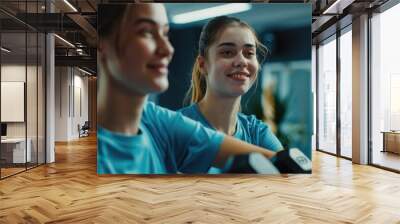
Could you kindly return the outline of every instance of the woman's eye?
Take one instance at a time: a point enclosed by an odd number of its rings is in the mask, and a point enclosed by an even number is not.
[[[232,56],[233,55],[233,51],[227,50],[225,51],[223,51],[220,53],[224,56]]]
[[[153,36],[153,31],[149,29],[141,29],[140,31],[139,29],[139,34],[146,37],[150,37]]]
[[[251,57],[255,55],[255,52],[253,51],[249,51],[245,54],[247,54],[247,56]]]

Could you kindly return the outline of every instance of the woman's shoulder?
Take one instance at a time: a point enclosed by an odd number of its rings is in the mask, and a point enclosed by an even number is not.
[[[144,107],[143,117],[142,121],[146,124],[148,125],[155,126],[163,125],[169,127],[172,125],[178,123],[176,122],[183,123],[188,123],[185,119],[185,114],[183,114],[178,111],[174,111],[156,104],[153,102],[147,102]]]
[[[196,120],[200,120],[201,116],[201,114],[198,108],[198,105],[196,104],[191,104],[191,105],[184,107],[176,111],[192,119]]]
[[[141,120],[144,125],[157,129],[161,126],[167,126],[172,123],[176,121],[177,117],[182,116],[177,113],[176,112],[158,105],[153,102],[146,102],[143,109],[142,119]]]
[[[150,101],[146,101],[145,105],[144,106],[144,112],[153,112],[158,110],[162,110],[165,109],[160,106],[155,104],[154,102]]]
[[[184,115],[192,113],[197,109],[196,106],[198,104],[191,104],[189,105],[177,110],[177,112],[184,114]]]
[[[143,112],[144,116],[154,116],[158,117],[161,115],[171,115],[175,114],[175,112],[159,105],[158,105],[151,101],[147,101],[144,106]]]

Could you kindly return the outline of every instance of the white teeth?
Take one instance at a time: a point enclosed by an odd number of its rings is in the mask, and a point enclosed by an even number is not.
[[[243,79],[249,76],[246,76],[248,75],[243,74],[231,74],[233,75],[229,75],[233,78]]]

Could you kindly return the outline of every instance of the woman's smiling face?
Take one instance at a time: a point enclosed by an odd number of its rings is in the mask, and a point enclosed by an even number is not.
[[[112,77],[118,82],[129,89],[129,91],[135,94],[145,95],[151,93],[165,91],[168,87],[168,78],[167,80],[169,62],[171,61],[174,50],[169,41],[168,36],[169,27],[165,7],[161,4],[134,4],[129,9],[127,13],[122,20],[114,35],[107,39],[104,45],[104,54],[106,54],[106,63],[110,71]]]
[[[230,25],[223,30],[208,50],[206,56],[202,70],[207,77],[207,91],[212,91],[222,96],[235,97],[241,96],[247,92],[256,80],[259,67],[256,54],[256,40],[253,32],[246,28],[238,25]]]

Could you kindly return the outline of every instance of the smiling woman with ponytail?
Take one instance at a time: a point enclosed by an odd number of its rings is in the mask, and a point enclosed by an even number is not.
[[[194,64],[192,74],[192,81],[185,100],[191,102],[190,106],[181,109],[179,112],[192,119],[198,121],[207,127],[224,133],[246,142],[276,151],[282,150],[282,145],[266,124],[252,116],[243,115],[240,111],[241,97],[248,92],[257,79],[260,65],[259,60],[264,57],[267,52],[266,48],[258,39],[254,30],[245,22],[233,17],[222,16],[211,19],[203,28],[199,40],[199,52]],[[209,173],[220,173],[225,172],[229,167],[228,163],[224,169],[219,169],[214,167],[209,170]]]

